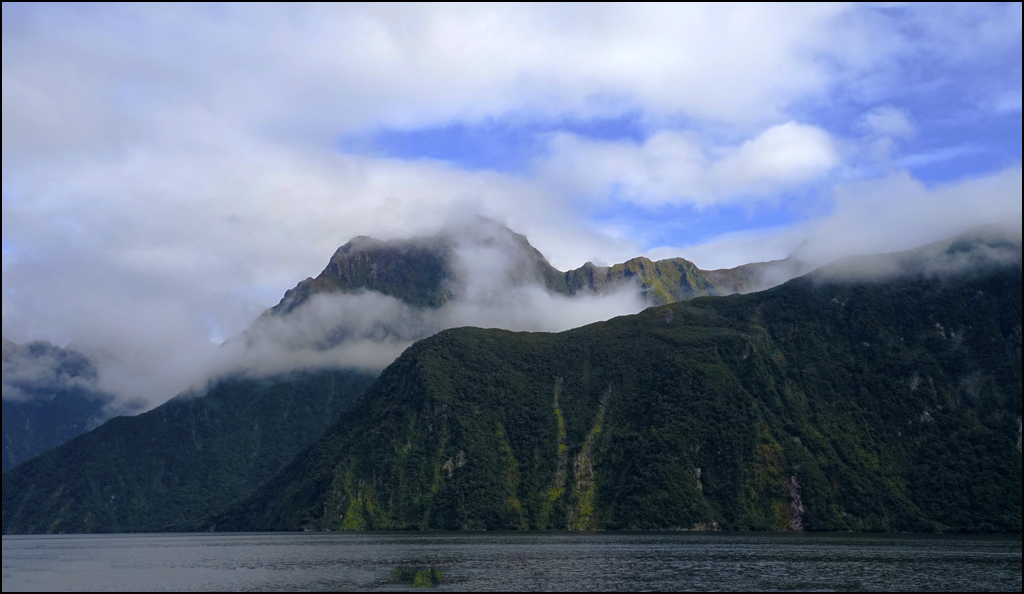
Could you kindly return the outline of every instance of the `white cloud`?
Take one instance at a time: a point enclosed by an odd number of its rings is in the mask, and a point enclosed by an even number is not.
[[[601,142],[563,134],[551,140],[549,156],[538,165],[540,176],[569,193],[600,199],[613,192],[619,198],[644,204],[683,203],[704,206],[756,194],[762,197],[820,179],[841,163],[834,141],[827,132],[814,126],[789,122],[769,128],[750,140],[733,147],[704,147],[694,136],[675,132],[661,132],[640,143],[621,141]]]
[[[159,114],[201,106],[219,118],[261,133],[326,140],[342,132],[385,125],[413,127],[516,113],[585,116],[636,109],[652,116],[682,113],[721,121],[747,121],[777,117],[794,98],[824,92],[831,82],[822,56],[845,63],[844,50],[830,33],[857,26],[842,19],[848,9],[840,6],[749,6],[739,10],[724,6],[548,5],[413,6],[353,5],[282,7],[91,6],[76,9],[4,5],[4,152],[137,137],[156,124]]]
[[[40,337],[63,343],[75,338],[126,362],[120,390],[164,397],[210,357],[209,337],[234,335],[299,279],[318,273],[333,250],[353,236],[404,237],[437,231],[454,211],[490,215],[525,235],[562,270],[589,260],[611,263],[636,255],[645,238],[593,229],[572,209],[577,193],[618,185],[644,205],[685,199],[702,206],[747,193],[770,193],[818,180],[839,162],[837,143],[813,123],[788,123],[794,103],[828,102],[837,90],[883,96],[900,81],[897,57],[918,57],[918,34],[910,35],[883,9],[854,5],[721,6],[601,5],[304,5],[3,5],[3,323],[5,334],[19,342]],[[338,137],[388,126],[411,129],[491,119],[579,119],[634,114],[655,133],[642,144],[600,142],[560,135],[538,177],[460,171],[450,164],[338,155]],[[981,7],[981,25],[957,28],[964,19],[928,16],[939,11],[924,8],[912,18],[926,23],[927,52],[989,54],[1020,41],[1019,5],[1011,9]],[[663,131],[680,125],[725,132],[714,137]]]
[[[902,143],[915,137],[918,133],[918,129],[908,110],[889,105],[881,105],[865,113],[855,122],[854,129],[862,135],[861,141],[864,154],[869,158],[886,164],[890,164]]]
[[[728,235],[702,245],[683,248],[658,248],[656,254],[683,253],[704,269],[726,268],[749,262],[784,258],[800,247],[797,257],[811,266],[819,266],[845,256],[903,251],[948,238],[976,227],[996,224],[1007,228],[1019,236],[1021,231],[1021,213],[1022,175],[1019,165],[988,176],[929,188],[905,172],[897,172],[883,179],[861,182],[837,187],[834,211],[828,215],[791,226]]]
[[[548,292],[534,266],[533,255],[503,229],[474,221],[455,221],[443,231],[452,248],[452,299],[437,309],[416,309],[394,298],[371,292],[316,294],[285,315],[262,315],[242,336],[199,353],[189,380],[199,389],[207,378],[235,372],[263,377],[291,370],[341,366],[381,370],[413,342],[448,328],[470,326],[527,331],[561,331],[617,316],[635,313],[647,306],[635,284],[626,284],[602,295],[580,294],[570,298]],[[125,377],[125,367],[120,361],[107,366],[107,382]]]
[[[918,131],[916,126],[912,121],[910,114],[907,110],[889,105],[884,105],[876,108],[864,114],[858,122],[858,127],[865,133],[869,135],[890,137],[896,139],[906,139],[915,136]]]
[[[770,128],[755,138],[746,142],[732,155],[715,164],[714,175],[719,185],[726,188],[733,186],[730,191],[735,193],[763,191],[800,185],[818,179],[838,165],[840,160],[832,138],[823,128],[790,122]]]
[[[227,133],[201,121],[182,128],[204,132],[193,139],[184,132],[124,158],[25,169],[19,172],[16,196],[4,195],[2,224],[5,247],[3,274],[3,323],[5,335],[18,342],[44,337],[62,345],[72,340],[105,361],[104,388],[155,402],[170,396],[206,374],[219,359],[209,338],[235,336],[300,280],[318,274],[336,248],[355,236],[402,237],[435,233],[455,215],[480,212],[531,236],[542,251],[561,255],[554,263],[564,268],[604,256],[620,260],[639,251],[638,244],[588,231],[548,190],[528,180],[489,172],[467,173],[442,164],[321,154]]]

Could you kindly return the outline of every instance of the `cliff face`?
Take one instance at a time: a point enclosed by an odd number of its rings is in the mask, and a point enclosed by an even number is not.
[[[1019,454],[1021,275],[1019,244],[1015,262],[938,271],[927,267],[870,280],[849,280],[842,266],[760,293],[677,303],[558,334],[534,334],[465,328],[445,331],[414,345],[384,372],[355,409],[310,450],[249,501],[216,521],[221,529],[702,529],[1019,532],[1021,528],[1021,458]]]
[[[308,278],[286,293],[284,299],[267,314],[287,314],[317,293],[355,293],[371,291],[394,297],[413,307],[435,309],[460,298],[460,289],[466,282],[467,271],[459,263],[460,254],[497,249],[505,254],[499,263],[510,276],[513,285],[536,284],[555,294],[566,295],[599,294],[620,289],[624,284],[635,283],[646,302],[652,305],[663,305],[702,296],[734,293],[762,287],[765,277],[755,265],[748,270],[718,271],[712,276],[681,257],[654,262],[642,257],[609,267],[599,267],[589,263],[577,269],[564,272],[555,269],[525,237],[491,221],[481,220],[478,227],[417,239],[382,241],[365,237],[354,239],[337,250],[324,270],[315,278]]]
[[[322,273],[315,278],[307,279],[286,293],[281,302],[270,311],[284,315],[309,299],[314,294],[322,292],[338,292],[375,291],[401,300],[416,307],[438,308],[453,297],[450,281],[454,275],[451,268],[452,248],[451,242],[443,237],[409,241],[395,241],[385,242],[360,236],[337,250]]]

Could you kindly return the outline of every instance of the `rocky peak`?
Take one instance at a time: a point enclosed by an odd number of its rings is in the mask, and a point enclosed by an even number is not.
[[[479,218],[474,224],[445,230],[433,236],[404,239],[381,240],[365,236],[353,238],[334,253],[325,269],[315,278],[308,278],[287,293],[280,303],[272,309],[272,313],[288,313],[317,293],[332,292],[353,293],[373,291],[396,298],[414,307],[437,308],[456,298],[463,275],[472,274],[459,256],[499,251],[507,257],[471,263],[477,266],[505,266],[512,284],[542,282],[558,293],[557,277],[562,276],[525,237],[489,219]]]
[[[371,291],[394,297],[413,307],[435,309],[460,298],[461,292],[478,277],[485,276],[497,285],[488,288],[491,292],[529,284],[539,284],[552,293],[570,296],[578,294],[598,294],[616,290],[629,283],[636,283],[643,297],[652,305],[663,305],[702,296],[744,292],[763,288],[764,267],[772,267],[775,263],[751,265],[730,270],[705,272],[688,260],[677,258],[654,261],[641,256],[609,267],[588,262],[578,269],[562,272],[553,267],[527,238],[490,219],[477,217],[470,223],[449,228],[433,236],[385,240],[364,236],[355,237],[336,251],[323,271],[316,278],[308,278],[286,293],[282,300],[269,314],[287,314],[316,294],[333,292],[352,293]]]

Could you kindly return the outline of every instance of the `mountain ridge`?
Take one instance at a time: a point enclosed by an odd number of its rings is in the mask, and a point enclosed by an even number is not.
[[[675,529],[1020,532],[1021,304],[1020,243],[1014,243],[1011,262],[997,260],[971,270],[910,270],[897,279],[852,280],[844,263],[760,293],[699,299],[655,308],[553,335],[467,328],[447,330],[415,344],[393,363],[342,421],[246,503],[213,521],[222,530],[567,529]],[[919,255],[957,255],[957,241],[897,256],[867,258],[873,269],[918,261]]]
[[[317,293],[373,291],[397,298],[415,307],[436,309],[457,298],[458,271],[454,270],[453,255],[459,241],[458,236],[466,230],[444,231],[432,236],[384,241],[364,236],[357,237],[338,248],[323,271],[316,277],[309,277],[288,291],[279,303],[269,310],[268,314],[287,314]],[[609,266],[597,266],[589,262],[578,268],[563,272],[553,267],[526,237],[490,220],[479,220],[484,245],[504,239],[516,249],[529,270],[522,280],[537,282],[553,293],[568,296],[583,294],[601,294],[632,282],[636,282],[643,298],[651,305],[663,305],[699,296],[729,294],[762,288],[760,275],[767,268],[775,268],[780,261],[749,264],[732,269],[704,271],[686,259],[678,257],[654,261],[642,256]],[[470,233],[480,233],[480,229],[470,229]]]
[[[445,330],[414,344],[370,386],[374,374],[330,371],[296,373],[263,381],[232,377],[211,385],[206,397],[184,395],[140,417],[118,419],[4,475],[3,533],[88,532],[223,529],[606,528],[876,530],[971,530],[1010,532],[1020,527],[1020,400],[1006,395],[1020,388],[1020,243],[956,238],[901,255],[835,264],[766,292],[684,301],[554,334],[468,329]],[[667,271],[651,271],[652,261],[635,260],[632,276],[686,274],[688,261],[672,261]],[[510,267],[512,282],[544,279],[529,256]],[[955,476],[935,462],[949,463],[973,488],[964,494],[949,487]],[[295,399],[310,401],[305,420],[288,420]],[[905,440],[893,417],[913,425],[917,442]],[[609,279],[608,270],[591,265],[579,268],[592,278]],[[913,412],[894,409],[892,393],[909,398]],[[157,438],[183,447],[153,450],[148,441]],[[251,453],[274,458],[270,466],[252,465]],[[236,407],[255,399],[259,404],[240,419]],[[878,396],[850,386],[877,386]],[[279,440],[288,447],[255,450]],[[297,429],[307,431],[301,444],[292,439]],[[332,381],[350,386],[340,396]]]

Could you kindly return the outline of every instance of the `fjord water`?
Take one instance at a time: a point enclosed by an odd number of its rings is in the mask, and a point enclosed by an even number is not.
[[[565,533],[280,533],[252,534],[103,535],[3,537],[3,591],[245,590],[266,591],[290,590],[317,591],[395,589],[387,579],[398,566],[429,566],[442,570],[442,590],[557,590],[822,590],[1021,591],[1021,537],[995,537],[835,534]]]

